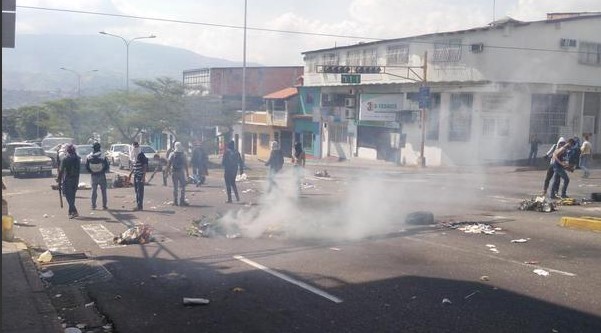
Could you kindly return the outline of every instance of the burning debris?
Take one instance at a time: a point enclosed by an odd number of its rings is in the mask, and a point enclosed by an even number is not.
[[[519,209],[524,211],[529,210],[541,212],[551,212],[555,210],[555,203],[549,200],[544,196],[537,196],[527,200],[522,201],[519,207]]]
[[[116,244],[128,245],[131,244],[145,244],[153,240],[153,238],[151,235],[152,231],[151,227],[145,224],[141,224],[134,227],[128,229],[121,234],[121,235],[114,238],[113,241]]]
[[[242,237],[240,231],[237,225],[229,226],[224,225],[221,221],[222,215],[215,215],[213,216],[201,216],[201,218],[193,221],[191,226],[187,228],[188,235],[196,237],[205,237],[209,238],[218,237],[225,237],[229,239]]]
[[[453,229],[455,229],[465,232],[463,233],[476,234],[481,234],[492,235],[499,231],[503,228],[496,227],[492,227],[491,225],[479,222],[448,222],[446,223],[442,223],[443,226]]]
[[[325,170],[320,170],[315,172],[314,175],[316,177],[318,177],[329,178],[330,176],[327,170],[323,169]]]

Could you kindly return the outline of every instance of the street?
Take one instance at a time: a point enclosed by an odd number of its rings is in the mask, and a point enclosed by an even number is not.
[[[15,178],[6,175],[8,208],[16,220],[15,235],[26,243],[36,256],[50,248],[56,259],[42,267],[54,273],[48,280],[48,294],[68,327],[80,324],[91,332],[541,332],[601,332],[601,235],[596,232],[559,227],[560,216],[601,216],[601,202],[578,206],[562,206],[550,213],[517,210],[520,202],[541,192],[544,170],[515,171],[515,167],[467,168],[463,169],[388,167],[374,164],[364,167],[348,167],[344,163],[308,164],[299,197],[296,193],[290,165],[286,165],[275,190],[266,194],[266,169],[259,161],[248,162],[247,179],[238,182],[241,202],[227,205],[221,169],[210,169],[206,185],[187,187],[188,207],[173,206],[171,182],[165,188],[159,173],[146,188],[144,211],[134,212],[134,188],[109,188],[108,210],[91,210],[90,189],[77,191],[78,219],[67,219],[67,208],[60,209],[58,191],[52,190],[53,178]],[[601,192],[601,170],[595,169],[587,180],[575,171],[568,192],[573,198],[590,198],[591,192]],[[119,245],[111,240],[139,222],[151,226],[155,240],[147,244]],[[436,223],[405,224],[407,214],[420,211],[433,212]],[[493,227],[491,234],[465,233],[457,227],[479,223]],[[183,305],[182,298],[204,298],[210,303],[202,305]],[[331,177],[317,177],[313,174],[326,168]],[[79,180],[90,185],[90,176],[84,173]],[[206,237],[197,234],[205,222]],[[113,168],[108,178],[124,172]],[[539,275],[535,270],[546,272],[549,276]]]

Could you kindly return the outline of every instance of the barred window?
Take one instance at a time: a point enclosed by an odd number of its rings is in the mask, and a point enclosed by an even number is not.
[[[567,122],[567,116],[569,95],[565,94],[532,94],[530,125],[530,135],[535,135],[545,144],[551,144],[556,142],[560,136],[562,127],[566,126]]]
[[[597,43],[585,42],[580,42],[579,53],[579,63],[581,64],[590,65],[601,66],[601,44]]]
[[[362,51],[360,50],[351,50],[347,51],[346,61],[346,65],[351,66],[357,66],[361,65],[361,61]]]
[[[432,62],[456,62],[460,60],[462,51],[461,39],[449,39],[451,40],[441,41],[435,42],[434,47],[434,52]]]
[[[361,65],[370,66],[376,66],[377,64],[377,49],[375,48],[370,48],[372,49],[367,49],[363,50],[363,60]]]
[[[471,123],[473,99],[473,95],[468,93],[463,93],[459,94],[452,94],[451,97],[450,110],[449,125],[450,129],[449,134],[449,141],[469,141],[471,137]]]
[[[409,55],[409,44],[399,44],[397,45],[392,45],[387,47],[387,53],[386,57],[387,61],[386,65],[400,65],[408,63]]]
[[[325,65],[338,65],[339,63],[338,53],[332,52],[330,53],[326,53],[322,55],[322,64]]]

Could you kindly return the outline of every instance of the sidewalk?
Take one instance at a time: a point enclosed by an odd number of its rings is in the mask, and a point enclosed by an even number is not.
[[[45,333],[64,332],[61,323],[40,279],[34,263],[25,245],[20,242],[10,242],[2,241],[2,332],[9,333]]]

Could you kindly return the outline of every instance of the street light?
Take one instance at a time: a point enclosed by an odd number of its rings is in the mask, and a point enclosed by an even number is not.
[[[81,74],[77,71],[68,68],[62,67],[60,69],[74,73],[77,77],[77,95],[79,99],[81,96]],[[90,70],[83,73],[95,72],[99,71],[96,69],[92,70]]]
[[[99,31],[100,34],[114,37],[119,38],[125,43],[126,49],[126,92],[129,93],[129,47],[130,43],[134,41],[134,40],[156,38],[156,36],[154,35],[144,36],[140,37],[136,37],[129,40],[127,40],[123,37],[119,35],[108,33],[103,31]]]

